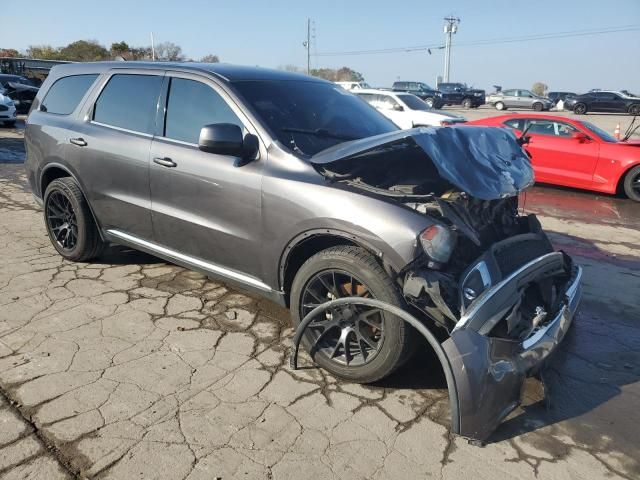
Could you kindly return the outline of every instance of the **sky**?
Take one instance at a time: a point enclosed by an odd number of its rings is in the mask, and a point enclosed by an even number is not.
[[[131,46],[149,45],[152,31],[156,42],[170,41],[180,45],[187,56],[196,59],[208,54],[216,54],[225,62],[276,68],[288,64],[306,68],[306,51],[302,44],[306,37],[307,18],[312,18],[315,34],[312,53],[355,51],[424,45],[444,44],[443,17],[451,15],[461,18],[458,32],[453,38],[450,80],[489,90],[495,85],[511,88],[530,88],[535,81],[546,83],[551,90],[585,91],[592,88],[627,89],[640,94],[640,0],[616,0],[612,2],[589,0],[534,0],[527,2],[508,0],[407,0],[397,3],[388,0],[344,1],[270,0],[217,1],[213,0],[138,0],[99,2],[83,0],[29,0],[28,5],[33,14],[18,21],[5,22],[0,32],[0,47],[24,50],[30,45],[63,46],[78,39],[94,39],[108,47],[111,43],[124,40]],[[424,51],[348,56],[312,56],[312,67],[350,67],[363,74],[367,82],[374,86],[389,86],[398,79],[435,83],[437,76],[443,74],[444,50],[434,50],[431,55]],[[634,31],[486,45],[463,45],[478,41],[609,28],[635,25]]]

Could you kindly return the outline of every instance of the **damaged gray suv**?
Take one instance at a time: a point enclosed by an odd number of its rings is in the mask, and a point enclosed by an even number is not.
[[[439,338],[449,364],[455,431],[479,437],[517,405],[525,376],[536,372],[567,331],[580,297],[580,270],[565,253],[555,252],[534,216],[519,216],[517,194],[534,183],[530,162],[510,130],[475,127],[400,130],[364,101],[330,82],[286,72],[219,64],[110,62],[56,65],[40,90],[26,122],[27,174],[32,191],[43,205],[45,226],[56,250],[69,261],[87,261],[98,256],[108,242],[138,249],[260,294],[289,307],[295,325],[318,305],[346,296],[378,299],[408,311]],[[308,327],[303,342],[317,363],[335,375],[355,382],[373,382],[390,374],[409,357],[418,344],[416,330],[390,314],[353,307],[339,318],[329,313]]]

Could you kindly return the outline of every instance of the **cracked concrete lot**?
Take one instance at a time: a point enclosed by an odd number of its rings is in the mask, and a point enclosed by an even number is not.
[[[552,409],[546,410],[535,382],[527,390],[525,405],[501,426],[484,449],[449,434],[448,400],[443,376],[429,352],[421,354],[395,375],[376,386],[361,386],[338,381],[304,360],[302,370],[291,372],[287,362],[292,333],[286,311],[195,273],[124,248],[112,247],[98,263],[76,264],[63,261],[50,244],[43,225],[41,211],[28,192],[22,166],[0,162],[0,479],[130,478],[161,479],[319,479],[526,478],[560,479],[640,478],[639,416],[640,338],[638,327],[639,253],[638,207],[620,213],[630,225],[594,221],[592,210],[564,210],[573,193],[545,205],[545,200],[564,193],[547,189],[531,194],[554,241],[586,267],[584,307],[547,374]],[[578,194],[581,207],[598,197]]]

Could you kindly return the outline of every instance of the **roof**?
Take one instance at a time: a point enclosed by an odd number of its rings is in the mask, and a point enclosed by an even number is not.
[[[175,69],[183,71],[191,71],[212,74],[225,81],[232,82],[254,80],[295,80],[325,82],[325,80],[297,73],[279,70],[248,66],[244,66],[221,63],[174,62],[109,61],[111,62],[88,62],[59,65],[51,69],[59,75],[69,74],[100,73],[116,68],[121,69]]]

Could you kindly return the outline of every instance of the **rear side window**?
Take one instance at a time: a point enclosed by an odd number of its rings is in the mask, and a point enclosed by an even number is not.
[[[221,96],[216,93],[211,87],[198,81],[178,78],[172,78],[169,92],[164,137],[172,139],[197,144],[201,128],[206,125],[220,123],[230,123],[243,127],[240,121]]]
[[[67,115],[73,112],[78,105],[80,101],[98,76],[97,74],[88,74],[84,75],[77,75],[60,78],[50,88],[42,102],[40,108],[41,111],[56,114]]]
[[[94,111],[93,120],[100,123],[138,132],[150,134],[154,132],[157,101],[163,77],[155,75],[116,74],[112,76],[96,101]]]

